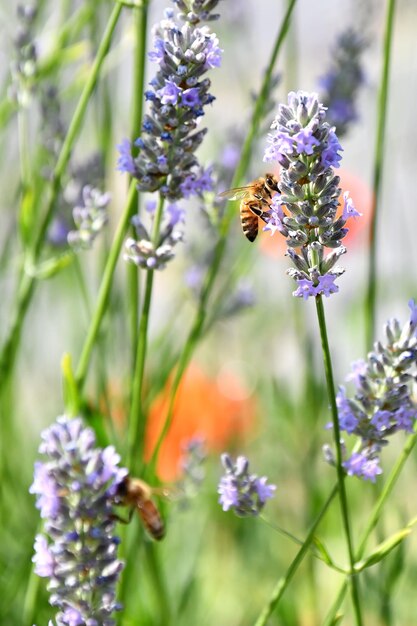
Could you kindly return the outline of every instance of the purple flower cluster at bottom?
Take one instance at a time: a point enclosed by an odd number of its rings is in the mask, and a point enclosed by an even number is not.
[[[64,416],[59,418],[53,425],[42,433],[43,441],[38,451],[44,456],[44,461],[35,463],[34,481],[29,491],[37,496],[36,504],[44,521],[44,534],[36,535],[34,561],[36,575],[49,578],[50,605],[60,608],[55,620],[59,626],[81,626],[90,625],[114,626],[113,612],[121,608],[116,600],[115,587],[124,563],[117,559],[118,538],[114,533],[113,502],[119,485],[127,474],[127,470],[118,466],[120,458],[112,446],[103,449],[96,447],[94,431],[84,426],[80,418],[70,419]]]
[[[233,510],[239,516],[258,515],[263,508],[267,500],[273,497],[276,486],[271,484],[267,484],[267,477],[258,478],[256,474],[249,474],[249,461],[243,456],[238,456],[234,464],[229,454],[225,453],[221,457],[222,463],[225,470],[225,475],[221,478],[218,489],[220,496],[219,501],[224,511]]]

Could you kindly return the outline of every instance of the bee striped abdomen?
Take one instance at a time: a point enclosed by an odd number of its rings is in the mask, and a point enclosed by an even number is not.
[[[242,201],[240,208],[240,213],[241,223],[242,229],[244,234],[251,243],[256,239],[258,232],[258,217],[253,211],[248,203]]]

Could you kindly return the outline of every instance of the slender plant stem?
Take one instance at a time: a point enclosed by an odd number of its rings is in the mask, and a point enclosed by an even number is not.
[[[297,89],[299,82],[298,78],[299,50],[299,44],[297,34],[297,25],[296,20],[294,20],[289,31],[286,43],[285,64],[284,78],[285,86],[285,92],[289,92]],[[288,4],[289,4],[291,0],[287,0]]]
[[[368,279],[366,299],[366,350],[372,349],[374,335],[377,289],[377,230],[384,156],[388,99],[389,74],[395,9],[395,0],[388,0],[386,16],[384,43],[384,55],[377,111],[377,130],[374,160],[373,183],[373,195],[371,213],[369,240],[369,258]]]
[[[39,576],[34,573],[35,565],[32,565],[27,587],[22,607],[22,624],[32,624],[34,619],[38,594],[40,580]],[[39,524],[38,531],[41,532],[41,524]]]
[[[278,605],[284,593],[307,553],[310,547],[317,529],[326,512],[338,491],[338,487],[336,484],[325,502],[320,512],[310,528],[306,538],[284,576],[279,579],[268,602],[263,609],[255,623],[255,626],[264,626],[271,615]]]
[[[109,296],[115,269],[119,256],[123,241],[127,231],[129,223],[132,198],[136,193],[136,183],[132,182],[130,186],[127,202],[117,228],[104,271],[102,280],[99,291],[96,307],[93,315],[91,319],[90,325],[86,339],[84,343],[76,371],[76,379],[80,392],[84,385],[93,348],[96,342],[101,323],[107,308]]]
[[[116,3],[111,14],[87,82],[80,97],[61,150],[53,173],[49,199],[46,210],[38,231],[35,236],[32,248],[29,252],[29,263],[35,265],[39,257],[48,227],[53,215],[62,176],[68,163],[74,143],[79,132],[91,97],[97,82],[102,65],[109,49],[112,37],[122,9],[122,5]],[[37,284],[35,277],[30,276],[23,271],[19,285],[15,310],[9,333],[0,353],[0,381],[6,380],[13,368],[24,320]]]
[[[131,133],[132,144],[140,134],[142,126],[143,113],[146,53],[146,43],[148,8],[148,1],[133,10],[134,24],[136,41],[134,58],[133,75],[133,95]],[[127,270],[128,274],[129,310],[131,334],[131,344],[133,348],[132,355],[132,367],[135,368],[136,349],[138,338],[139,300],[139,269],[133,264],[128,264]],[[140,209],[139,205],[140,197],[137,192],[132,199],[131,212],[131,217]]]
[[[383,508],[392,492],[396,483],[407,460],[417,441],[417,433],[409,437],[402,451],[385,484],[369,518],[368,522],[360,538],[355,560],[358,561],[363,558],[368,540],[373,530],[377,524],[382,514]],[[331,626],[338,610],[344,598],[347,588],[348,582],[346,579],[342,584],[335,600],[327,616],[323,626]]]
[[[18,124],[18,131],[19,153],[21,180],[23,198],[30,187],[31,171],[30,163],[31,164],[29,144],[28,119],[28,115],[29,113],[26,107],[19,109],[17,118]]]
[[[171,619],[171,612],[167,590],[166,586],[166,582],[163,576],[160,561],[160,555],[158,554],[159,546],[154,543],[148,542],[145,546],[145,550],[150,573],[152,578],[155,591],[155,599],[160,612],[160,624],[164,626],[169,626]]]
[[[320,295],[315,297],[317,314],[320,331],[327,387],[331,411],[335,445],[336,451],[336,467],[342,518],[348,552],[350,569],[351,593],[353,606],[357,625],[362,626],[362,621],[358,582],[358,578],[354,571],[355,558],[349,518],[349,512],[345,482],[345,473],[342,464],[342,452],[340,438],[340,428],[337,409],[333,375],[331,357],[328,340],[322,296]]]
[[[74,269],[75,273],[79,286],[82,300],[83,300],[87,318],[90,318],[92,313],[92,309],[89,295],[84,274],[80,262],[79,258],[75,253],[73,260]]]
[[[143,410],[143,389],[145,365],[148,340],[148,328],[153,285],[154,269],[148,269],[146,275],[144,297],[140,321],[135,366],[132,390],[131,408],[129,416],[128,435],[128,466],[132,473],[137,471],[142,462],[143,456],[145,425],[145,418]],[[156,248],[158,242],[161,222],[163,213],[164,200],[164,196],[160,196],[154,219],[152,233],[152,242]]]
[[[202,333],[207,314],[207,306],[226,248],[227,238],[232,220],[235,216],[235,208],[232,203],[228,203],[220,227],[220,235],[214,251],[213,260],[208,269],[202,289],[195,318],[179,358],[171,387],[166,418],[160,433],[149,464],[148,473],[153,474],[162,443],[171,425],[176,395],[183,376]],[[284,40],[289,28],[292,13],[297,0],[290,0],[283,20],[278,33],[264,77],[260,93],[255,105],[248,132],[243,145],[240,159],[233,178],[232,187],[238,186],[246,173],[249,164],[254,142],[264,113],[274,68]]]

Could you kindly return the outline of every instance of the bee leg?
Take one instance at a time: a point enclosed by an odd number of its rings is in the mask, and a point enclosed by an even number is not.
[[[134,507],[129,510],[129,514],[128,519],[126,519],[122,517],[115,513],[112,513],[110,517],[113,521],[117,521],[123,524],[128,524],[130,523],[133,516],[134,511]]]

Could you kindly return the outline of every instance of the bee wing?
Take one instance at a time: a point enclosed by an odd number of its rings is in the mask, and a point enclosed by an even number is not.
[[[228,198],[230,200],[236,200],[245,198],[250,192],[252,188],[252,185],[247,185],[247,186],[232,188],[222,192],[218,194],[218,197]]]

